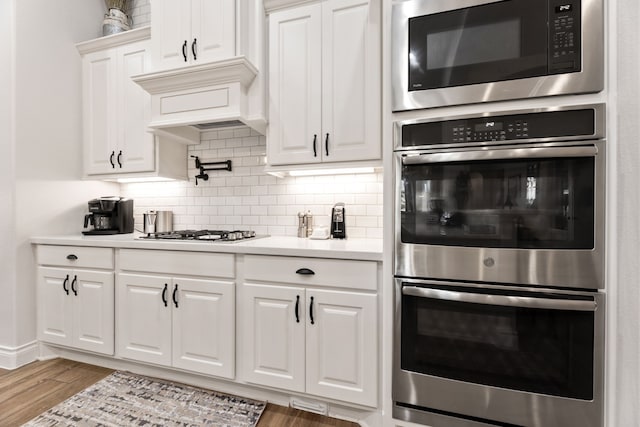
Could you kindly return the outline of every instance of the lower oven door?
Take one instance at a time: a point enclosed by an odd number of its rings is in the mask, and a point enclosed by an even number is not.
[[[396,292],[393,387],[394,414],[401,419],[436,424],[433,417],[451,416],[469,420],[527,426],[554,427],[578,426],[583,427],[602,426],[603,416],[604,295],[596,292],[557,291],[501,286],[476,286],[471,284],[396,278]]]

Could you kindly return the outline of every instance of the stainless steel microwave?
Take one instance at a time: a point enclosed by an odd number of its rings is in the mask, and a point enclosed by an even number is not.
[[[594,93],[602,90],[604,82],[604,61],[603,0],[411,0],[394,4],[392,11],[392,106],[394,111],[399,111],[493,101],[569,94]]]

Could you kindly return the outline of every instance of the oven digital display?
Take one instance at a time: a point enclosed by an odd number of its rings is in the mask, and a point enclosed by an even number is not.
[[[492,131],[498,131],[503,130],[503,123],[501,122],[489,121],[481,123],[475,125],[474,130],[477,132]]]

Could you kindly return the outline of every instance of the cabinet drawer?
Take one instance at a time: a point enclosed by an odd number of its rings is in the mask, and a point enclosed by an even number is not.
[[[373,261],[339,260],[332,259],[272,256],[246,255],[244,262],[244,272],[245,279],[256,281],[262,281],[308,285],[328,286],[354,289],[377,290],[377,263]]]
[[[110,248],[67,246],[38,245],[36,254],[38,264],[43,265],[63,266],[87,268],[114,269],[114,251]]]
[[[160,273],[172,275],[194,275],[201,276],[231,278],[235,277],[234,254],[178,251],[150,250],[119,249],[118,265],[121,270]]]

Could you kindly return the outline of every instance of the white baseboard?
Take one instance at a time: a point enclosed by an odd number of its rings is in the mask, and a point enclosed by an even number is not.
[[[37,341],[32,342],[15,348],[0,346],[0,368],[12,370],[37,360],[39,355],[39,347]]]

